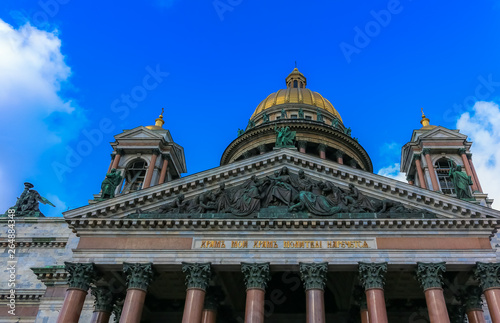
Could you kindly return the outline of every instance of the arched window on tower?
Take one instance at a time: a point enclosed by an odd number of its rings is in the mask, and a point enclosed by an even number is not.
[[[142,189],[142,188],[146,174],[147,168],[147,163],[142,159],[135,159],[129,163],[126,169],[121,193],[123,194],[135,191]]]
[[[435,168],[442,193],[447,194],[456,194],[453,182],[451,180],[449,173],[451,166],[456,167],[455,163],[449,159],[445,158],[440,158],[442,159],[437,160],[435,164]]]
[[[296,80],[293,81],[293,86],[294,88],[298,88],[298,81]]]

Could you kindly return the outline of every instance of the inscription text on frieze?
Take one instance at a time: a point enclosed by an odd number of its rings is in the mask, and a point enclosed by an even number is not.
[[[368,239],[366,240],[194,240],[194,249],[372,249],[376,248],[375,239]]]

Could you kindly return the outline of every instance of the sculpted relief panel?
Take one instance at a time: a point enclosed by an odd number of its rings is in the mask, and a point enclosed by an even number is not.
[[[364,214],[368,217],[434,217],[434,215],[424,210],[406,208],[402,203],[390,200],[378,200],[366,196],[350,183],[348,188],[342,188],[329,181],[320,181],[314,180],[308,176],[301,170],[296,174],[290,173],[287,167],[283,167],[272,175],[259,178],[254,175],[240,185],[228,188],[222,183],[216,190],[203,193],[189,200],[185,199],[183,194],[179,194],[174,201],[163,205],[146,217],[156,217],[160,215],[188,214],[192,215],[209,213],[227,218],[227,215],[245,217],[258,213],[266,213],[265,210],[285,214],[310,214],[316,216],[339,216],[343,214]],[[137,213],[129,215],[129,217],[141,217],[141,211],[137,209]]]

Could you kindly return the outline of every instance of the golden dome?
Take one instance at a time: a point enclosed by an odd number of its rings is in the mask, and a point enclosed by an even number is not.
[[[432,125],[430,125],[430,121],[425,115],[423,111],[423,107],[422,109],[421,107],[422,117],[421,121],[422,127],[421,129],[426,130],[430,130],[436,128],[436,126]]]
[[[147,129],[154,130],[163,130],[163,124],[165,123],[163,119],[164,108],[162,108],[162,112],[159,116],[155,121],[155,125],[146,126]]]
[[[330,102],[320,94],[312,91],[306,88],[305,87],[307,83],[306,79],[303,74],[299,72],[297,68],[295,68],[286,79],[287,88],[279,90],[276,92],[271,94],[258,105],[251,117],[251,118],[263,111],[277,105],[286,104],[305,104],[314,106],[325,110],[331,113],[342,122],[341,116]]]

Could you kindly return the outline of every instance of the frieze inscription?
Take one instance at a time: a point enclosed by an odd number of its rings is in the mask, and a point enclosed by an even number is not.
[[[301,249],[306,250],[311,249],[376,249],[376,243],[375,239],[351,240],[218,240],[201,239],[193,241],[193,249],[217,250],[224,249],[240,250],[245,249],[259,249],[266,250],[277,249],[284,250]]]

